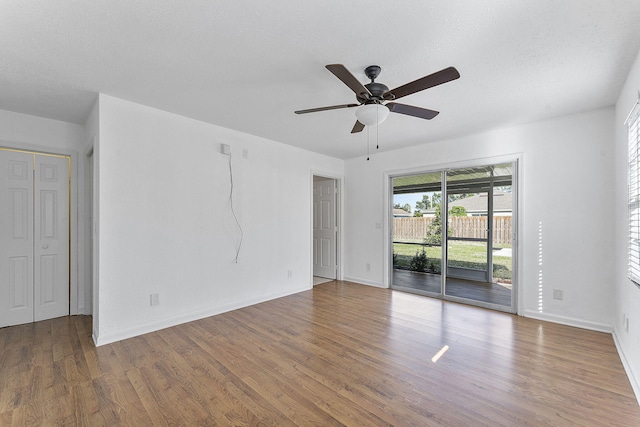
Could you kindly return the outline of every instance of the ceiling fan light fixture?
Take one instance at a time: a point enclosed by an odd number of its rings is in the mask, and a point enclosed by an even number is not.
[[[358,121],[363,124],[367,126],[373,126],[382,123],[387,117],[389,113],[389,108],[384,105],[380,104],[373,103],[363,105],[358,108],[355,113]]]

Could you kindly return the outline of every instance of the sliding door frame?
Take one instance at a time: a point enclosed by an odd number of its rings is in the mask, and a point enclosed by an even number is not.
[[[522,191],[520,175],[523,155],[519,153],[508,155],[445,164],[440,164],[409,169],[389,171],[384,173],[385,187],[385,198],[387,205],[385,211],[385,236],[384,247],[387,258],[385,265],[385,286],[391,289],[393,273],[393,178],[405,176],[434,173],[441,173],[442,201],[441,205],[443,222],[446,224],[448,199],[446,175],[449,170],[489,166],[508,163],[512,163],[513,167],[512,176],[513,207],[512,218],[512,294],[510,307],[446,295],[447,245],[447,226],[442,227],[442,248],[441,293],[438,298],[449,301],[465,303],[472,303],[477,306],[519,314],[522,310],[521,293],[520,266],[522,262],[519,245],[521,205],[519,195]],[[431,292],[417,292],[426,296],[437,296]]]

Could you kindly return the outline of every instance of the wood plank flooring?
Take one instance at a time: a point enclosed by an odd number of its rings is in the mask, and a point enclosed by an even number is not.
[[[83,315],[0,329],[0,425],[80,425],[85,426],[118,425],[141,426],[153,425],[378,426],[574,426],[640,426],[640,410],[609,334],[588,331],[389,290],[333,281],[298,294],[96,348],[91,341],[91,319]],[[431,359],[446,346],[448,350],[435,362]]]

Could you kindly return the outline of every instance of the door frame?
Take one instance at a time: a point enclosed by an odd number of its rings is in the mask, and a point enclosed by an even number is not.
[[[343,280],[343,243],[344,239],[342,226],[344,216],[343,189],[344,181],[343,176],[328,173],[321,171],[311,170],[310,177],[310,200],[309,204],[310,212],[309,231],[310,237],[309,246],[310,250],[309,263],[310,273],[309,278],[309,282],[311,289],[313,286],[313,260],[314,252],[313,243],[313,235],[314,213],[313,207],[314,199],[313,195],[314,177],[318,177],[335,180],[337,192],[336,196],[335,223],[337,228],[336,239],[336,259],[337,265],[336,280]]]
[[[79,198],[83,194],[79,191],[78,184],[79,165],[78,158],[78,151],[60,148],[54,148],[22,143],[13,141],[0,140],[0,148],[10,150],[21,151],[62,156],[69,156],[71,164],[70,176],[69,201],[70,214],[69,239],[69,271],[70,286],[69,291],[69,315],[87,314],[87,308],[90,314],[90,307],[86,307],[85,300],[86,291],[86,286],[81,287],[79,284],[84,278],[83,269],[79,269],[79,265],[84,265],[84,258],[81,259],[81,254],[85,252],[86,248],[82,241],[84,235],[81,231],[79,226],[79,216],[85,212],[79,212]]]
[[[83,204],[84,208],[84,236],[82,236],[85,246],[84,262],[78,267],[84,270],[85,294],[85,314],[89,314],[93,315],[96,304],[94,301],[94,285],[95,281],[94,274],[96,258],[94,244],[94,232],[95,228],[94,223],[95,205],[94,201],[95,161],[94,151],[95,141],[95,137],[92,137],[84,152],[83,157],[86,161],[83,177],[85,183]],[[95,315],[93,321],[95,326],[96,322]]]
[[[522,295],[524,294],[522,277],[523,255],[522,246],[520,242],[522,218],[522,177],[523,153],[513,153],[508,155],[495,156],[441,164],[427,165],[407,169],[384,171],[384,198],[387,202],[384,212],[384,238],[383,247],[388,261],[383,264],[384,270],[384,287],[391,288],[393,269],[393,247],[392,243],[393,235],[393,178],[401,176],[439,172],[446,172],[447,170],[477,167],[506,163],[514,163],[512,186],[515,191],[513,205],[515,209],[513,216],[512,252],[514,261],[512,266],[513,270],[512,274],[514,282],[512,300],[512,305],[509,311],[520,315],[523,311]],[[446,245],[443,244],[443,260],[447,260]],[[446,188],[443,188],[442,199],[447,200]],[[442,276],[446,281],[446,269],[443,268]],[[454,298],[441,298],[446,300],[459,301]],[[442,293],[444,297],[445,290],[443,287]],[[443,235],[445,232],[445,227],[443,227]],[[482,308],[485,305],[479,304]]]

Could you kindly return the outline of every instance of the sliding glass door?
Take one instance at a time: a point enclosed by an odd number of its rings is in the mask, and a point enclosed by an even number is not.
[[[443,265],[442,235],[441,206],[443,184],[441,171],[422,174],[392,178],[393,194],[393,221],[392,228],[393,266],[392,287],[407,290],[411,292],[435,296],[441,296],[443,283],[442,279]]]
[[[517,163],[509,163],[435,171],[392,178],[393,202],[392,236],[393,262],[391,282],[392,288],[515,313],[514,268],[515,263],[513,246],[516,228],[514,181]]]

